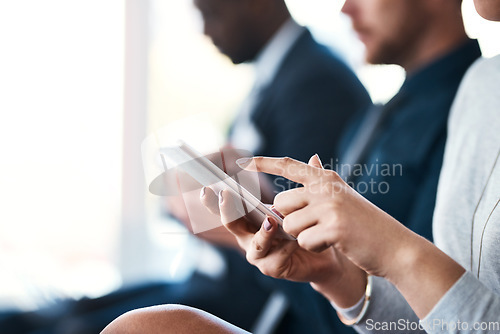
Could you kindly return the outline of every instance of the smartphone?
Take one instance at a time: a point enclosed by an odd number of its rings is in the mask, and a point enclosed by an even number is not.
[[[235,211],[241,217],[245,216],[251,213],[253,219],[249,220],[255,223],[258,229],[267,216],[271,216],[277,221],[280,229],[278,236],[285,239],[292,240],[296,239],[284,231],[282,227],[284,218],[263,203],[234,179],[227,174],[208,159],[185,142],[179,141],[176,145],[161,148],[160,155],[166,171],[167,166],[174,166],[178,168],[189,175],[203,186],[212,188],[217,193],[223,190],[228,189],[239,196],[243,205],[235,205]]]

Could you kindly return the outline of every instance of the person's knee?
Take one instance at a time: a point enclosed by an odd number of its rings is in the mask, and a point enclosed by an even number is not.
[[[238,333],[243,331],[219,319],[212,315],[200,310],[180,305],[162,305],[133,310],[122,315],[109,324],[100,334],[112,334],[116,333],[125,334],[152,333],[150,334],[160,333],[164,334],[171,333],[191,333],[195,332],[212,333]]]
[[[119,333],[126,334],[150,332],[153,330],[161,329],[164,333],[166,328],[156,328],[165,318],[165,321],[182,321],[181,315],[185,312],[182,311],[183,307],[176,305],[164,305],[160,306],[156,306],[138,309],[125,313],[114,320],[100,333],[105,334],[110,334]],[[178,310],[182,310],[179,314]]]

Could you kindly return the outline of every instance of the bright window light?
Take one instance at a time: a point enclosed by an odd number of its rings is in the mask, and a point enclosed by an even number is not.
[[[14,307],[24,309],[32,309],[59,297],[97,296],[118,286],[119,278],[114,263],[119,223],[123,71],[124,2],[116,0],[108,1],[25,0],[0,2],[0,42],[2,49],[0,60],[0,153],[2,151],[0,181],[0,264],[2,271],[0,278],[0,308]]]

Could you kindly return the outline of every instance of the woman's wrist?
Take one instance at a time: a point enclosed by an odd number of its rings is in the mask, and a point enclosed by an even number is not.
[[[465,271],[460,265],[430,242],[422,237],[412,233],[401,248],[389,270],[385,278],[397,287],[413,309],[419,318],[425,317],[439,300],[458,279],[462,276]]]
[[[419,236],[415,235],[410,231],[408,229],[408,233],[405,233],[397,238],[397,244],[391,251],[392,254],[387,257],[389,257],[386,261],[388,265],[385,272],[384,278],[396,285],[407,278],[409,273],[415,270],[420,270],[427,259],[424,254],[425,244],[427,241]]]
[[[367,283],[365,293],[361,300],[354,306],[348,309],[339,309],[337,305],[332,304],[337,311],[337,314],[342,323],[348,326],[353,326],[359,324],[365,316],[368,310],[370,304],[373,285],[373,276],[367,274]]]
[[[354,265],[351,262],[342,272],[311,283],[313,288],[324,296],[330,301],[340,308],[348,308],[354,305],[364,296],[367,283],[367,273]]]

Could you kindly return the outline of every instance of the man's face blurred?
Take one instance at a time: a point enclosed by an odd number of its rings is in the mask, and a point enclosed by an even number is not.
[[[366,47],[366,59],[369,63],[376,64],[399,64],[404,61],[416,46],[415,42],[421,30],[425,29],[426,21],[426,13],[420,0],[346,0],[342,11],[351,18],[353,26],[359,37]]]
[[[259,51],[261,46],[256,42],[253,30],[255,26],[255,21],[248,9],[248,0],[194,0],[194,3],[200,12],[203,20],[204,30],[204,34],[211,38],[212,42],[220,51],[231,59],[233,63],[238,64],[244,62],[253,60]]]

